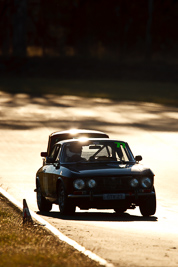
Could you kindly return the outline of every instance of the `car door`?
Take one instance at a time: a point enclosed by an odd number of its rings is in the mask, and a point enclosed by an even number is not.
[[[41,167],[40,171],[38,171],[38,176],[40,181],[40,185],[42,193],[45,197],[48,196],[49,192],[48,185],[48,180],[49,166],[50,168],[49,164],[45,164],[45,165]]]
[[[51,171],[52,164],[50,163],[48,163],[43,167],[42,174],[43,172],[42,177],[42,189],[44,196],[49,197],[50,193],[49,182],[49,177],[52,170]]]
[[[52,151],[53,162],[49,163],[46,174],[47,184],[46,186],[48,194],[48,197],[55,198],[56,196],[56,188],[57,180],[59,176],[60,171],[59,158],[61,147],[61,145],[57,145],[53,148],[55,149]]]

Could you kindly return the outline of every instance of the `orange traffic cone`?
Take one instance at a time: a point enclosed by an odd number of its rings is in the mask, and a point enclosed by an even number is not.
[[[27,223],[25,222],[32,223],[33,223],[33,221],[28,207],[27,203],[25,199],[23,199],[23,224]]]

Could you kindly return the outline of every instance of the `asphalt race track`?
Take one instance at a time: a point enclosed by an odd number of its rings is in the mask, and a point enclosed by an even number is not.
[[[49,94],[43,98],[33,98],[26,95],[11,95],[0,92],[0,164],[1,168],[0,179],[0,186],[20,202],[25,198],[31,211],[37,211],[35,191],[35,173],[42,163],[40,152],[46,151],[48,136],[51,132],[73,128],[94,129],[104,131],[114,138],[128,142],[134,155],[142,155],[144,164],[148,165],[155,174],[155,185],[157,196],[157,211],[155,215],[149,218],[142,217],[138,208],[126,212],[121,216],[116,216],[113,210],[98,210],[82,211],[78,209],[74,217],[65,216],[61,217],[58,211],[58,206],[54,206],[52,212],[40,215],[67,236],[76,241],[87,249],[117,266],[178,266],[178,208],[177,185],[178,169],[177,165],[178,153],[178,108],[166,107],[150,103],[130,103],[116,102],[105,99],[88,99],[71,96],[55,97]]]

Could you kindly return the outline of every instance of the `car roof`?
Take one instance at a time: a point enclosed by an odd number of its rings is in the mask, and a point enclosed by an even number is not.
[[[50,136],[51,137],[58,135],[69,134],[72,136],[70,137],[74,137],[80,134],[102,134],[106,136],[104,137],[110,137],[107,134],[101,131],[94,130],[78,129],[72,129],[64,131],[59,131],[51,133]]]

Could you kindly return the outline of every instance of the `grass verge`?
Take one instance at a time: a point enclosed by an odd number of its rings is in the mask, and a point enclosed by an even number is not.
[[[22,267],[27,266],[40,267],[51,266],[49,267],[70,266],[92,266],[90,267],[100,266],[99,264],[91,260],[87,257],[74,249],[65,243],[59,240],[53,235],[41,226],[37,225],[23,224],[22,212],[15,207],[5,197],[0,194],[0,267]]]

